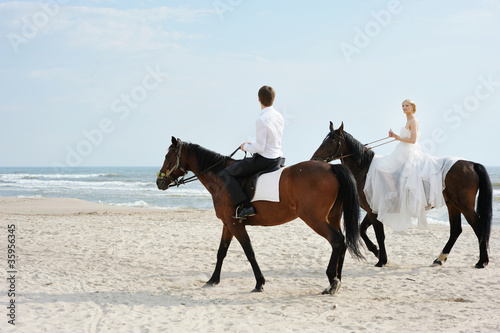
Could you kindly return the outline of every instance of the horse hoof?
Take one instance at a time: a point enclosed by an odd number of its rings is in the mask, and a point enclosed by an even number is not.
[[[487,263],[482,263],[478,262],[475,266],[475,268],[480,269],[482,269],[486,267],[487,265]]]
[[[436,259],[431,266],[431,267],[435,267],[442,266],[443,264],[440,260]]]
[[[336,294],[340,288],[341,284],[341,281],[337,278],[335,278],[331,285],[322,292],[323,295],[329,294],[332,295]]]
[[[208,281],[207,281],[203,287],[204,288],[214,287],[220,282]]]
[[[380,261],[374,266],[377,267],[384,267],[386,263]]]
[[[252,292],[263,292],[264,290],[264,288],[262,287],[257,287],[253,289]]]

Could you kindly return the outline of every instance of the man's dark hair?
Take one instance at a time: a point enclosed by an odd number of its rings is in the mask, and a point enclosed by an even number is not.
[[[258,93],[258,95],[259,99],[262,104],[263,105],[267,107],[272,106],[275,98],[275,92],[273,88],[269,86],[264,86],[262,87],[261,87]]]

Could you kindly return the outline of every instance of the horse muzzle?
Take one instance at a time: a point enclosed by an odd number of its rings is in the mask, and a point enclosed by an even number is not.
[[[313,157],[309,160],[314,161],[319,161],[328,163],[332,160],[331,158],[321,159],[323,158]]]
[[[167,190],[172,182],[171,180],[163,178],[157,178],[157,179],[156,183],[159,190]]]

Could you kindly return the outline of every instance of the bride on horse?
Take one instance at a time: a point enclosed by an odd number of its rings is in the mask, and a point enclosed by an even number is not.
[[[399,142],[395,149],[391,154],[384,156],[375,156],[367,176],[364,191],[367,200],[373,212],[377,214],[379,221],[397,231],[405,230],[412,225],[411,218],[418,218],[420,227],[427,227],[425,211],[428,209],[441,207],[445,205],[443,194],[445,176],[449,170],[458,159],[450,157],[439,158],[424,153],[417,141],[419,134],[419,125],[416,116],[416,105],[414,101],[407,99],[401,103],[406,119],[406,124],[401,130],[399,135],[390,130],[388,135]]]
[[[403,109],[408,122],[398,135],[391,131],[389,135],[399,141],[393,153],[384,157],[376,156],[368,143],[364,145],[344,130],[344,123],[336,130],[330,121],[330,132],[310,159],[329,162],[338,159],[350,170],[356,180],[360,205],[366,212],[360,227],[360,234],[368,249],[378,258],[377,267],[383,267],[387,262],[387,255],[385,241],[384,225],[389,225],[396,230],[402,230],[410,226],[412,217],[420,218],[420,225],[426,226],[425,213],[426,209],[437,208],[446,204],[450,223],[450,233],[448,241],[433,265],[441,265],[446,261],[451,250],[462,231],[462,214],[472,228],[479,241],[479,260],[474,267],[483,268],[489,263],[488,248],[492,219],[492,185],[487,171],[481,163],[450,157],[436,157],[425,154],[416,142],[418,137],[418,122],[415,117],[416,107],[414,101],[404,100]],[[373,226],[379,248],[372,242],[365,231]]]

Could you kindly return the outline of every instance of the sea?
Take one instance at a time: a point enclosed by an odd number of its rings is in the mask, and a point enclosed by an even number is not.
[[[198,180],[178,187],[171,187],[165,191],[159,190],[156,185],[156,167],[86,167],[62,168],[40,167],[0,167],[0,197],[39,198],[76,198],[93,202],[102,203],[119,206],[152,208],[157,209],[214,209],[210,194]],[[493,187],[493,225],[500,226],[500,167],[487,167]],[[448,219],[446,207],[427,211],[428,223],[443,224],[448,224]],[[466,220],[462,217],[462,223],[466,224]],[[193,175],[189,173],[186,177]]]

